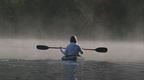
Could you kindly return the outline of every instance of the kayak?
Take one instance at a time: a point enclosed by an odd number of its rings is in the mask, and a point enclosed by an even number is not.
[[[77,56],[64,56],[60,59],[62,59],[62,61],[77,61]]]

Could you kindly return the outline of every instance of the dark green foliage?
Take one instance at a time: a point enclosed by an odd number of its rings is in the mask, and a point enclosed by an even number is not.
[[[127,35],[131,34],[130,32],[134,31],[137,27],[141,28],[143,34],[143,27],[141,26],[137,26],[138,21],[139,22],[143,23],[144,17],[143,4],[144,0],[91,0],[0,0],[0,21],[1,27],[5,30],[0,30],[1,35],[9,34],[13,35],[26,33],[28,32],[30,35],[32,31],[35,35],[39,34],[38,31],[40,31],[47,35],[47,34],[52,33],[50,34],[55,34],[55,32],[59,32],[62,35],[68,32],[74,33],[85,37],[89,36],[90,37],[97,36],[100,34],[105,34],[109,33],[109,36],[111,36],[114,38],[120,37],[121,38],[127,37]]]

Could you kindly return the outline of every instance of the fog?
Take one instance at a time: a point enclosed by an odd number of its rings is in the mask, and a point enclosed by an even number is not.
[[[49,46],[58,46],[66,47],[66,45],[70,42],[67,40],[62,41],[60,40],[51,40],[53,41],[45,40],[36,40],[28,39],[30,40],[22,39],[1,39],[0,42],[1,47],[0,50],[0,59],[17,59],[34,60],[50,59],[55,60],[60,60],[63,55],[60,51],[59,49],[54,50],[56,49],[40,50],[36,49],[36,45],[39,44],[43,44]],[[143,58],[144,54],[143,55],[144,50],[144,46],[142,42],[120,42],[98,41],[79,41],[79,44],[84,48],[90,48],[94,49],[99,47],[104,46],[108,48],[108,52],[106,53],[101,53],[93,51],[84,51],[84,53],[81,58],[81,59],[88,60],[101,61],[118,62],[143,62],[144,60]]]
[[[0,58],[3,59],[43,59],[60,59],[62,55],[59,50],[54,50],[42,51],[36,50],[35,46],[38,44],[45,44],[51,46],[66,46],[69,42],[69,38],[72,34],[77,36],[82,47],[89,48],[95,48],[101,46],[105,46],[109,49],[108,53],[104,54],[98,53],[96,52],[86,51],[83,57],[86,60],[92,60],[115,61],[143,61],[142,56],[143,56],[144,46],[143,42],[144,38],[143,33],[144,35],[144,29],[143,25],[144,19],[144,13],[143,9],[144,1],[142,0],[89,0],[91,1],[85,0],[0,0],[0,42],[1,46],[0,53]]]
[[[36,38],[41,39],[48,38],[46,39],[56,38],[58,37],[62,39],[74,34],[85,40],[87,39],[98,40],[106,40],[104,39],[111,40],[137,40],[142,41],[144,32],[143,23],[144,18],[143,11],[143,0],[138,0],[140,1],[134,0],[89,0],[91,1],[83,0],[60,0],[62,1],[56,0],[24,0],[1,0],[0,3],[0,37],[3,38]]]

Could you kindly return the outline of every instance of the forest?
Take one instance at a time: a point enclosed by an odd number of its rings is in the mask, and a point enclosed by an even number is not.
[[[96,38],[107,39],[125,39],[134,38],[143,39],[144,29],[143,25],[144,19],[144,1],[142,0],[0,0],[0,35],[1,37],[5,37],[12,38],[24,36],[25,37],[31,37],[38,38],[42,36],[45,38],[61,36],[75,34],[83,38],[98,39]]]

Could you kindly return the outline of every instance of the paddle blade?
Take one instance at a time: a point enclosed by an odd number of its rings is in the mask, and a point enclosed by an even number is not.
[[[108,49],[104,47],[98,47],[100,48],[96,48],[95,51],[105,53],[109,50]]]
[[[37,45],[36,48],[40,50],[45,50],[49,49],[49,47],[44,45]]]

